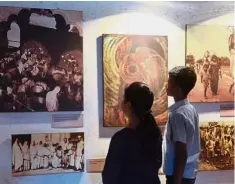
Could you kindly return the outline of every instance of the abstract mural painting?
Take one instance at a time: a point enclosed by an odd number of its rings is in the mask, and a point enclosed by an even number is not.
[[[190,66],[194,68],[197,74],[197,82],[195,87],[189,95],[190,102],[234,102],[234,51],[235,53],[234,44],[234,26],[223,26],[201,25],[188,25],[186,31],[186,65]]]
[[[234,169],[234,125],[233,121],[220,121],[218,122],[200,122],[200,129],[201,145],[201,149],[199,166],[199,170],[209,171],[218,170],[230,170]]]
[[[52,10],[47,9],[25,8],[0,7],[0,85],[0,112],[31,112],[64,111],[83,111],[83,44],[82,21],[82,12],[74,11]]]
[[[104,119],[104,126],[108,126],[121,127],[126,126],[127,122],[121,109],[121,104],[123,97],[123,93],[126,86],[127,85],[137,81],[146,83],[150,87],[153,92],[155,97],[152,109],[152,113],[159,125],[165,125],[168,114],[167,110],[168,108],[168,99],[166,91],[166,85],[168,74],[168,41],[166,36],[155,36],[131,35],[109,34],[105,34],[103,37],[103,75],[104,107],[103,111]]]
[[[44,174],[62,173],[75,172],[84,172],[84,133],[80,132],[75,132],[73,133],[51,133],[29,134],[24,134],[12,135],[12,176],[24,176]]]

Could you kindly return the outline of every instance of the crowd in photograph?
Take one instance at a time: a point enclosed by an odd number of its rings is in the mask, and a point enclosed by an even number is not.
[[[207,162],[208,163],[215,165],[217,167],[225,167],[223,168],[229,167],[233,167],[234,163],[234,125],[226,125],[214,123],[216,125],[212,125],[204,126],[200,127],[201,141],[201,146],[202,150],[201,155],[201,159]]]
[[[12,151],[12,165],[13,173],[28,171],[48,169],[51,170],[60,168],[65,169],[71,169],[74,171],[84,171],[84,141],[82,136],[77,136],[77,138],[64,138],[62,142],[57,143],[50,141],[46,135],[45,141],[21,141],[16,134],[15,142],[14,140]]]
[[[60,60],[57,65],[54,64],[48,52],[41,43],[34,41],[29,41],[22,47],[22,51],[17,51],[9,54],[5,54],[5,57],[0,60],[0,104],[1,102],[0,112],[31,112],[38,111],[42,112],[47,111],[75,111],[83,110],[83,68],[81,64],[79,64],[77,56],[80,51],[67,52],[60,56]]]

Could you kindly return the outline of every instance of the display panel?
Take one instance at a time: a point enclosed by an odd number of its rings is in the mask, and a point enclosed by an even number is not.
[[[186,31],[186,65],[191,66],[194,68],[197,74],[197,82],[195,87],[189,95],[190,102],[234,102],[234,36],[234,27],[230,26],[224,26],[202,25],[188,25]]]
[[[57,173],[80,172],[84,172],[84,133],[78,132],[80,133],[75,132],[73,133],[52,133],[30,134],[24,134],[12,135],[12,176],[25,176],[29,175],[50,174]]]
[[[222,121],[218,122],[201,122],[200,125],[201,148],[199,167],[199,170],[211,171],[216,170],[233,170],[234,168],[234,125],[233,121]]]
[[[168,42],[166,36],[155,36],[131,35],[109,34],[103,34],[103,71],[104,111],[104,126],[115,126],[117,127],[126,126],[126,120],[121,109],[121,105],[124,90],[127,85],[137,81],[146,83],[150,87],[153,92],[155,97],[152,112],[156,120],[159,125],[165,125],[167,118],[168,99],[166,91],[166,85],[168,74]]]
[[[221,104],[220,107],[220,117],[234,117],[234,104]]]
[[[0,85],[0,112],[29,112],[62,111],[83,111],[83,51],[82,12],[74,11],[52,10],[47,9],[0,7]]]

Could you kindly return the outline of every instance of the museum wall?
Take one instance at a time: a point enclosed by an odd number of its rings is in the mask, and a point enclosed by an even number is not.
[[[28,133],[63,132],[68,132],[85,131],[85,158],[102,158],[106,156],[110,140],[110,137],[120,128],[107,128],[103,127],[102,112],[103,89],[102,78],[102,34],[109,33],[121,34],[160,35],[168,36],[168,68],[169,70],[175,66],[185,64],[185,24],[226,25],[234,25],[234,14],[229,11],[219,12],[215,13],[211,16],[196,11],[198,18],[192,17],[191,12],[181,8],[182,14],[180,19],[175,16],[181,16],[170,12],[169,3],[161,3],[161,5],[152,7],[151,12],[162,12],[165,6],[165,13],[160,14],[156,13],[147,12],[149,5],[131,3],[120,3],[113,4],[109,2],[105,3],[91,2],[87,4],[84,2],[70,2],[65,3],[55,2],[0,2],[0,6],[32,7],[43,8],[56,8],[70,10],[68,9],[83,11],[84,23],[83,22],[84,64],[84,127],[73,129],[51,129],[51,117],[49,113],[0,114],[0,184],[48,184],[52,183],[63,184],[94,184],[101,181],[101,175],[98,173],[78,173],[56,174],[21,177],[11,177],[11,134]],[[228,171],[206,171],[198,173],[197,184],[212,184],[216,183],[231,184],[234,182],[233,170]],[[220,119],[219,108],[220,103],[199,103],[194,105],[200,114],[200,121],[217,121]],[[165,178],[162,174],[161,179],[163,184],[165,183]],[[169,105],[173,104],[173,99],[169,98]],[[178,2],[177,7],[178,12],[180,8]],[[176,20],[185,20],[180,22]]]

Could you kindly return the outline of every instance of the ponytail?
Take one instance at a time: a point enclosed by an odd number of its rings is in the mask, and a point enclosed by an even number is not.
[[[140,118],[140,123],[137,128],[138,135],[140,136],[140,140],[142,145],[142,154],[143,158],[145,161],[154,163],[158,162],[161,168],[162,158],[162,137],[160,129],[155,120],[151,112],[151,111],[147,112]]]

